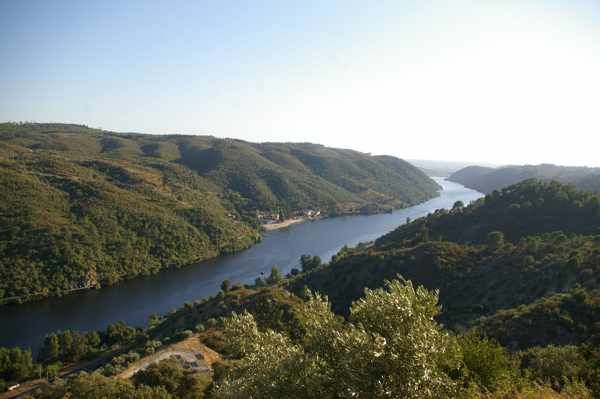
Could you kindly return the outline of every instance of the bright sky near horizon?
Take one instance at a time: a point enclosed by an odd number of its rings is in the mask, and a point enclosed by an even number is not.
[[[0,121],[76,122],[112,130],[157,133],[209,134],[255,141],[307,141],[412,159],[432,159],[512,164],[549,162],[566,165],[600,166],[600,1],[591,0],[564,0],[262,1],[52,1],[7,0],[0,2]]]

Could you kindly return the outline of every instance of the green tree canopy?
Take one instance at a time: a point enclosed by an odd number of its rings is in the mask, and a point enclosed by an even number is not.
[[[316,269],[322,265],[322,261],[320,257],[319,256],[303,255],[300,258],[300,264],[303,272],[305,272]]]
[[[313,398],[352,397],[387,398],[391,397],[414,398],[435,398],[449,395],[456,387],[443,370],[458,368],[457,347],[449,336],[445,334],[432,318],[438,313],[437,292],[430,292],[421,287],[415,289],[410,282],[405,283],[395,280],[387,283],[386,289],[366,290],[364,298],[354,303],[352,307],[350,321],[346,322],[331,311],[330,304],[321,295],[307,292],[308,300],[301,307],[300,311],[306,333],[300,342],[296,342],[286,335],[272,330],[260,331],[253,316],[248,313],[236,314],[225,320],[225,334],[230,344],[230,351],[239,358],[216,385],[217,398],[257,397],[264,398]]]
[[[487,243],[488,247],[492,250],[496,250],[501,248],[504,244],[504,235],[502,232],[498,231],[491,231],[487,236]]]

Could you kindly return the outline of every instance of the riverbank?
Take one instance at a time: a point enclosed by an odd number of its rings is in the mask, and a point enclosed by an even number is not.
[[[288,227],[295,224],[301,223],[306,221],[307,219],[300,217],[298,218],[288,219],[278,223],[263,224],[262,227],[265,231],[272,231]]]

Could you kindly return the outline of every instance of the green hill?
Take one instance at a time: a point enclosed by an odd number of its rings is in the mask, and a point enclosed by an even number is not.
[[[426,234],[432,239],[460,242],[483,243],[487,240],[487,234],[492,231],[501,231],[508,240],[517,241],[525,236],[562,231],[566,233],[587,234],[600,234],[600,196],[555,182],[542,182],[534,180],[529,180],[490,194],[468,207],[463,207],[458,204],[452,211],[440,210],[430,216],[402,226],[377,240],[378,246],[394,245],[402,241],[411,240],[418,235]]]
[[[307,209],[319,209],[325,215],[337,213],[379,211],[412,205],[437,195],[438,185],[414,167],[396,158],[372,156],[354,151],[329,148],[312,144],[254,143],[203,136],[122,134],[70,124],[22,124],[0,123],[0,179],[3,189],[0,195],[0,302],[29,300],[34,298],[64,294],[77,289],[110,284],[139,275],[154,273],[166,267],[176,267],[246,248],[260,239],[260,223],[256,212],[292,214]]]
[[[566,381],[582,381],[592,393],[565,393],[565,397],[600,397],[600,353],[597,348],[600,341],[600,196],[557,183],[529,180],[493,193],[467,207],[458,202],[451,211],[439,211],[400,227],[372,243],[344,249],[334,257],[331,263],[297,275],[287,283],[288,289],[299,294],[307,288],[318,291],[327,296],[335,312],[351,318],[351,304],[365,294],[365,288],[377,289],[385,286],[385,282],[398,276],[439,292],[440,313],[435,319],[459,337],[467,370],[499,368],[498,359],[507,354],[513,359],[508,368],[539,384],[550,384],[555,389],[564,391]],[[478,380],[493,392],[497,388],[483,381],[500,381],[491,375]],[[522,397],[513,393],[491,397]]]
[[[492,316],[483,318],[477,323],[477,327],[487,335],[512,348],[528,348],[553,344],[565,345],[584,342],[600,343],[600,324],[596,322],[589,322],[597,319],[600,312],[600,291],[577,288],[571,291],[561,293],[542,298],[532,303],[497,312]]]
[[[541,164],[539,165],[509,166],[499,168],[495,168],[475,166],[466,167],[450,175],[448,179],[484,193],[490,193],[520,182],[529,179],[550,180],[554,180],[562,183],[574,185],[578,188],[596,192],[600,192],[600,168],[574,167],[559,166],[550,164]]]
[[[337,312],[346,314],[351,302],[362,295],[364,287],[375,288],[381,287],[385,281],[398,275],[431,289],[439,289],[442,308],[439,320],[458,330],[471,326],[483,317],[493,317],[498,312],[536,303],[559,293],[567,293],[577,289],[586,291],[600,289],[600,230],[600,207],[599,196],[553,182],[540,182],[530,180],[487,196],[466,208],[457,204],[452,211],[440,211],[401,227],[377,240],[373,245],[347,249],[338,254],[328,266],[301,275],[290,283],[291,290],[299,292],[306,286],[326,294]],[[595,322],[592,316],[575,319],[582,329],[590,328]],[[567,338],[554,334],[554,343],[561,344]],[[595,306],[595,321],[600,317]]]
[[[393,279],[398,275],[430,289],[439,289],[442,308],[440,319],[446,325],[460,329],[469,325],[483,316],[489,316],[502,309],[508,309],[531,303],[542,298],[581,287],[592,289],[600,288],[600,269],[597,263],[600,240],[581,236],[570,238],[557,234],[544,236],[536,236],[525,239],[514,245],[507,243],[500,249],[490,250],[487,245],[473,245],[442,241],[415,242],[410,245],[384,248],[352,249],[341,255],[328,266],[307,274],[291,283],[292,291],[300,293],[305,286],[326,294],[336,312],[347,314],[351,302],[361,297],[365,288],[380,288],[386,280]]]

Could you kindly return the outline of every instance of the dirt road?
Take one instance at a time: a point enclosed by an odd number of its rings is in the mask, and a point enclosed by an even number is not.
[[[153,364],[172,357],[177,357],[191,370],[208,373],[212,372],[212,364],[220,359],[220,355],[203,344],[200,341],[195,335],[182,341],[169,346],[151,355],[145,357],[129,365],[127,369],[116,376],[120,378],[126,379],[131,377],[139,371],[144,369]]]

